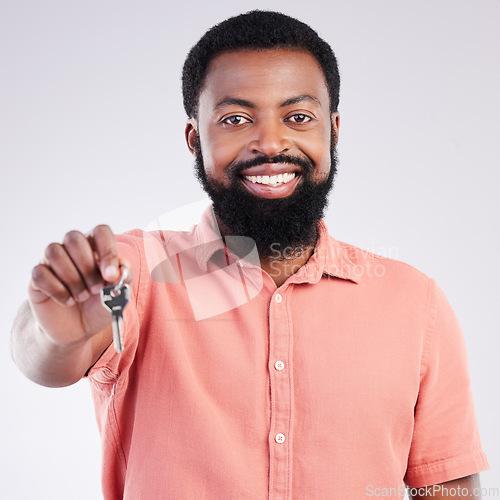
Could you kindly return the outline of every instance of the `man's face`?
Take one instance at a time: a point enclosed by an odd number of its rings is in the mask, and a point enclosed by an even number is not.
[[[255,238],[261,254],[269,244],[275,242],[284,246],[314,244],[315,228],[326,204],[326,197],[333,181],[336,141],[339,123],[338,113],[331,114],[329,96],[322,70],[315,58],[306,51],[277,49],[273,50],[239,50],[221,54],[211,62],[200,97],[197,120],[190,120],[186,129],[187,142],[196,159],[198,177],[214,202],[214,209],[225,231]]]

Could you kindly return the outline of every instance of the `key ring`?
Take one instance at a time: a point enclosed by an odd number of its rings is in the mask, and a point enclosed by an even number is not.
[[[116,297],[120,292],[120,290],[128,277],[128,271],[127,267],[120,263],[119,267],[122,268],[122,272],[119,283],[110,292],[111,296]]]

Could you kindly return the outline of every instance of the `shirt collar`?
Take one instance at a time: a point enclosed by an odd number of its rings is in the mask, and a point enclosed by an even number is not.
[[[355,283],[359,283],[361,275],[357,272],[357,267],[352,261],[349,256],[348,246],[342,244],[331,236],[325,223],[322,219],[318,224],[318,240],[313,253],[305,265],[294,275],[290,277],[290,281],[298,283],[302,282],[317,283],[324,274],[341,279],[349,280]]]
[[[203,271],[207,271],[208,262],[216,252],[220,250],[224,251],[225,247],[212,206],[211,204],[203,213],[199,223],[195,228],[194,234],[196,245],[196,255],[197,263]]]
[[[322,219],[318,224],[318,240],[314,252],[305,265],[301,267],[297,273],[290,277],[289,281],[297,283],[305,282],[314,283],[318,282],[323,274],[342,279],[349,280],[355,283],[359,283],[361,275],[357,271],[356,266],[349,257],[348,248],[329,235],[326,223]],[[202,270],[207,271],[207,266],[209,261],[217,251],[226,251],[213,209],[211,204],[204,212],[199,223],[194,230],[196,245],[196,260]]]

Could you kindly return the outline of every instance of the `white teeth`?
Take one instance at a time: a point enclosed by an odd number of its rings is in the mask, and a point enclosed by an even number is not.
[[[250,181],[253,183],[257,183],[267,185],[274,187],[287,183],[294,179],[296,175],[295,173],[286,173],[282,174],[274,175],[270,176],[266,175],[262,176],[244,176],[245,179]]]

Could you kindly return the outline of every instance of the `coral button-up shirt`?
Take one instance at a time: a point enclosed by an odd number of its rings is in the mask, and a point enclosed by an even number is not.
[[[119,237],[119,253],[132,263],[134,277],[132,298],[124,313],[124,351],[118,355],[111,345],[88,373],[103,443],[103,491],[106,499],[359,499],[385,491],[392,496],[403,496],[405,484],[415,487],[439,483],[471,474],[489,467],[480,444],[473,406],[463,337],[451,308],[435,282],[408,265],[363,251],[330,238],[323,222],[319,224],[319,240],[311,259],[279,288],[258,266],[258,256],[249,244],[247,256],[239,259],[225,249],[209,209],[191,232],[131,232]]]

